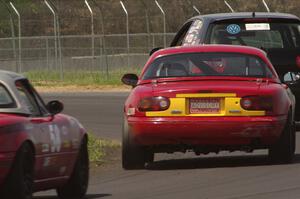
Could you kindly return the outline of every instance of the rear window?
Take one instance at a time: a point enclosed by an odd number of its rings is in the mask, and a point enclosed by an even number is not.
[[[223,23],[211,24],[210,30],[209,39],[208,43],[215,44],[243,45],[251,46],[263,49],[282,48],[300,48],[300,23],[279,23],[275,22],[271,23],[266,22],[260,23],[250,23],[245,22],[241,23],[231,23],[229,22]]]
[[[186,53],[184,54],[179,54],[161,57],[155,60],[147,69],[142,78],[143,79],[165,78],[172,77],[182,77],[205,76],[227,76],[250,77],[265,77],[269,78],[273,77],[272,73],[268,67],[260,58],[255,56],[237,53]]]

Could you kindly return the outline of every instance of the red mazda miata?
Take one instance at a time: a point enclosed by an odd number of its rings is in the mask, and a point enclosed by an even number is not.
[[[89,161],[87,147],[87,133],[81,124],[74,118],[63,114],[59,114],[63,109],[63,104],[58,101],[52,101],[45,105],[42,99],[26,78],[15,73],[4,71],[0,71],[0,199],[32,199],[32,192],[50,189],[56,189],[59,197],[63,199],[76,199],[83,198],[87,190],[89,173]]]
[[[157,51],[150,57],[139,78],[133,74],[125,74],[122,79],[123,83],[134,87],[125,104],[124,113],[123,143],[122,154],[122,164],[124,169],[144,168],[145,163],[153,162],[155,153],[166,152],[170,153],[178,151],[186,152],[192,150],[198,155],[212,152],[240,150],[250,152],[256,149],[268,149],[271,160],[281,163],[287,163],[292,161],[295,150],[295,133],[294,116],[295,98],[287,85],[295,83],[291,73],[286,74],[282,83],[264,51],[252,47],[217,45],[204,45],[189,47],[176,47]]]

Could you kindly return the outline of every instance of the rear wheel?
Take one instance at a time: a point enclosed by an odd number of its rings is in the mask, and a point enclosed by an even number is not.
[[[295,127],[294,122],[292,118],[290,113],[281,136],[278,142],[273,146],[269,148],[269,156],[272,162],[279,163],[291,163],[293,160],[295,152],[296,140]]]
[[[88,186],[89,174],[89,160],[88,155],[87,140],[84,140],[81,146],[72,174],[70,178],[67,183],[63,186],[57,189],[57,193],[59,198],[62,199],[83,199],[87,191]]]
[[[12,169],[5,184],[4,183],[3,192],[3,197],[0,198],[15,199],[32,199],[33,186],[34,178],[34,153],[32,148],[29,143],[24,143],[18,151],[16,155],[15,160],[13,164]]]
[[[154,158],[154,153],[145,149],[144,147],[134,144],[133,140],[132,140],[130,131],[126,120],[124,120],[123,128],[122,143],[122,167],[127,170],[138,169],[143,169],[145,165],[146,162],[153,162]]]
[[[145,153],[145,162],[148,163],[153,163],[154,159],[154,153],[152,151],[148,150],[146,150]]]

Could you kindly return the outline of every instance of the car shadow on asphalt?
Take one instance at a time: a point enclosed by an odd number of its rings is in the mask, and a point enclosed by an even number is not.
[[[113,196],[110,194],[87,194],[84,199],[95,199],[102,198],[110,196]],[[56,196],[35,196],[37,197],[33,197],[33,199],[58,199],[58,197]]]
[[[184,159],[164,160],[156,161],[150,164],[146,165],[146,170],[176,170],[191,169],[208,168],[212,168],[235,167],[243,167],[256,166],[260,166],[277,165],[271,162],[270,161],[267,155],[244,155],[242,156],[231,156],[219,157],[221,156],[215,157],[208,157],[192,158]],[[292,164],[300,164],[300,154],[296,154],[294,160]]]

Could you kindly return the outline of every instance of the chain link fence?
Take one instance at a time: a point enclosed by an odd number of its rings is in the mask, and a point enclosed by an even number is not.
[[[94,39],[91,35],[74,35],[62,36],[59,38],[61,43],[61,57],[55,53],[55,38],[52,36],[30,37],[21,37],[22,47],[21,67],[19,65],[17,57],[18,53],[16,46],[18,38],[0,38],[0,69],[26,73],[34,73],[42,76],[38,79],[47,78],[45,74],[58,73],[60,77],[64,77],[64,73],[102,73],[107,79],[113,73],[118,72],[122,73],[127,72],[137,72],[142,68],[149,56],[150,50],[156,47],[162,47],[164,42],[164,33],[142,33],[140,34],[129,34],[130,45],[128,50],[126,43],[127,34],[98,35],[94,35]],[[167,33],[167,41],[170,42],[174,36],[174,33]],[[93,38],[95,45],[92,45]]]
[[[159,0],[153,1],[141,0],[137,1],[129,0],[41,0],[14,0],[8,1],[0,1],[0,69],[9,70],[23,73],[30,78],[39,81],[59,81],[69,79],[71,83],[87,77],[92,77],[98,83],[105,79],[108,84],[111,79],[115,78],[119,80],[121,75],[127,72],[139,72],[149,56],[150,50],[156,47],[166,47],[171,41],[179,27],[190,17],[201,14],[227,12],[231,11],[222,0]],[[235,11],[267,11],[262,0],[233,0],[229,2]],[[287,0],[268,0],[271,11],[278,11],[299,14],[300,1],[296,0],[288,0],[290,7],[286,5]]]

